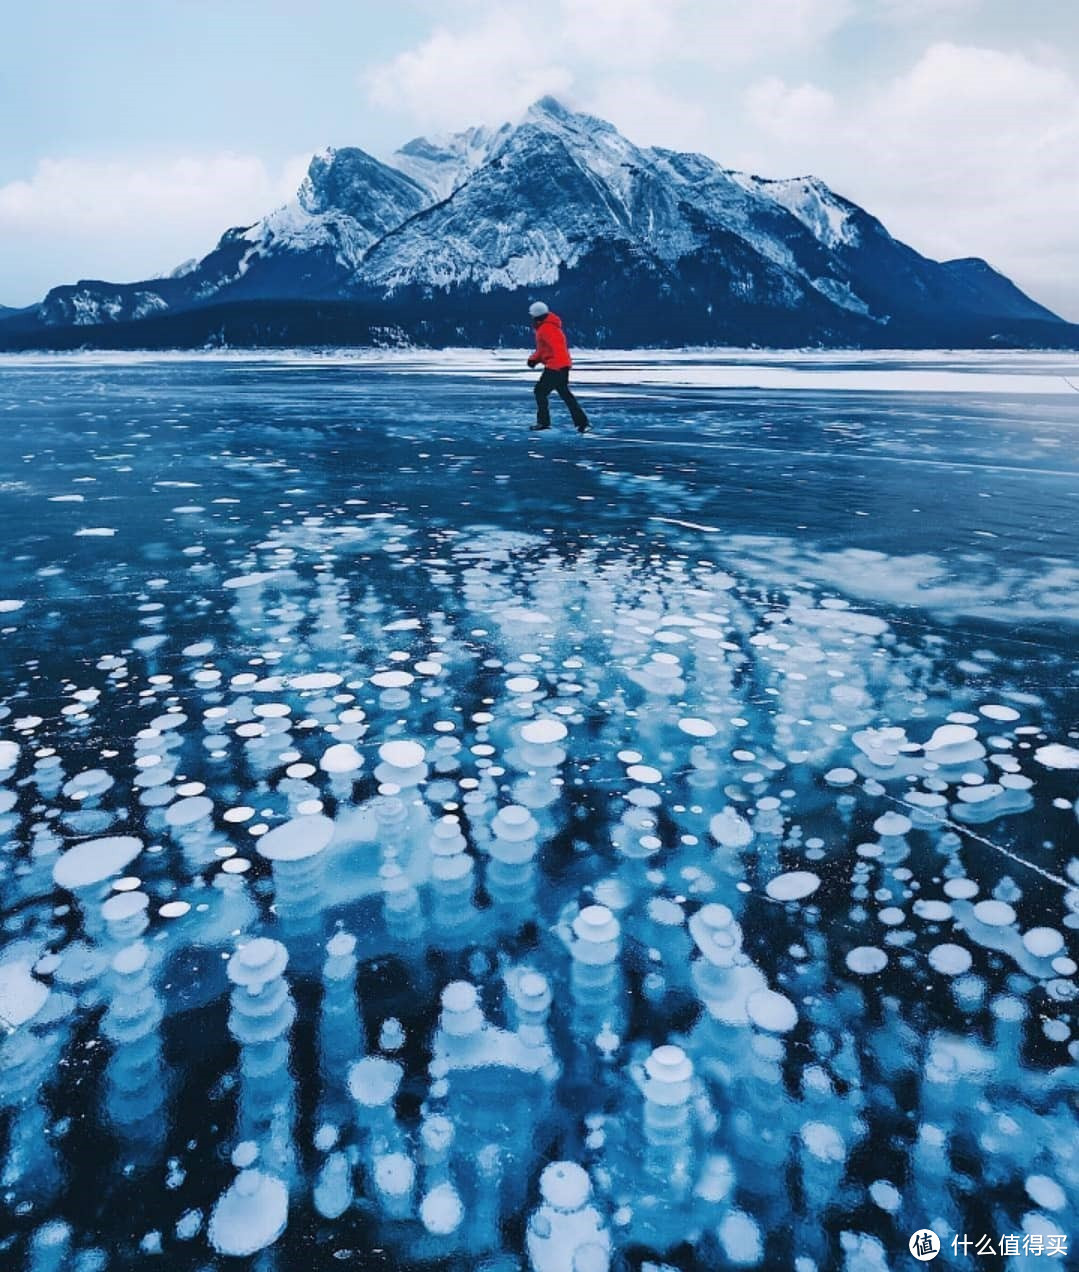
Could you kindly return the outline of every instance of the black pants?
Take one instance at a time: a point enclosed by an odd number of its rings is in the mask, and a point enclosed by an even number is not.
[[[534,388],[537,404],[537,423],[543,426],[550,426],[549,396],[553,392],[557,392],[569,410],[574,424],[578,428],[587,428],[589,423],[587,416],[568,386],[569,368],[557,370],[544,369]]]

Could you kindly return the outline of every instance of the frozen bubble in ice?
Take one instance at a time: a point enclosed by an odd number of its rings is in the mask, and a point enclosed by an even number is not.
[[[876,1180],[868,1189],[869,1195],[873,1202],[882,1210],[889,1214],[894,1214],[899,1210],[901,1203],[901,1195],[894,1185],[884,1180]]]
[[[172,901],[164,904],[159,908],[158,913],[161,917],[168,918],[176,918],[181,917],[189,912],[191,908],[190,903],[183,901]]]
[[[211,798],[197,795],[182,799],[171,805],[166,809],[165,816],[166,823],[171,827],[179,829],[185,828],[195,824],[212,815],[213,805]]]
[[[255,814],[255,810],[248,806],[238,806],[226,810],[223,814],[223,818],[226,822],[233,823],[242,823],[251,819]]]
[[[234,1257],[247,1257],[274,1243],[286,1229],[288,1214],[288,1194],[286,1186],[280,1179],[256,1170],[245,1170],[240,1173],[232,1185],[224,1192],[215,1205],[209,1222],[208,1237],[211,1245],[221,1254]]]
[[[438,1185],[424,1197],[420,1207],[420,1217],[425,1229],[435,1235],[447,1235],[456,1231],[462,1221],[464,1213],[460,1198],[452,1184],[447,1181]]]
[[[985,704],[979,707],[980,713],[987,718],[995,721],[1006,722],[1012,722],[1020,718],[1020,713],[1013,708],[997,704]]]
[[[842,1138],[833,1126],[817,1121],[812,1121],[804,1124],[800,1129],[800,1137],[808,1152],[814,1157],[821,1161],[836,1163],[843,1162],[846,1157],[846,1147]]]
[[[50,992],[46,985],[32,976],[30,963],[13,961],[0,965],[0,1022],[9,1027],[17,1027],[34,1017],[46,1003]]]
[[[288,963],[288,952],[281,943],[267,937],[257,937],[242,945],[229,959],[226,967],[227,975],[233,983],[244,986],[256,993],[267,983],[283,973]]]
[[[689,1080],[693,1073],[693,1065],[682,1048],[674,1045],[661,1045],[652,1051],[645,1063],[646,1072],[653,1083],[670,1084],[680,1084]]]
[[[1030,1197],[1041,1209],[1053,1211],[1063,1210],[1067,1204],[1067,1196],[1058,1182],[1046,1175],[1035,1174],[1027,1177],[1025,1181],[1025,1190]]]
[[[576,1247],[573,1254],[572,1272],[609,1272],[611,1264],[611,1257],[608,1248],[599,1242],[590,1241]],[[651,1265],[645,1264],[643,1269],[647,1269]]]
[[[13,768],[17,762],[20,751],[20,745],[7,739],[0,739],[0,772]]]
[[[954,899],[968,899],[976,895],[979,890],[978,885],[968,878],[957,878],[944,881],[943,889],[946,895]]]
[[[335,822],[320,813],[296,817],[271,830],[258,840],[258,851],[261,856],[272,861],[296,861],[311,857],[322,851],[328,845],[334,834]]]
[[[0,613],[12,613],[21,609],[25,604],[24,600],[12,599],[2,599],[0,602]]]
[[[566,726],[559,721],[552,718],[541,718],[524,724],[521,729],[521,737],[525,742],[535,745],[545,745],[557,743],[566,737],[568,732]]]
[[[258,1158],[258,1146],[254,1141],[244,1140],[237,1144],[230,1156],[233,1166],[240,1170],[253,1166]]]
[[[747,846],[753,840],[753,832],[748,823],[732,807],[727,807],[712,817],[709,824],[710,833],[717,843],[727,848],[737,848]]]
[[[813,894],[820,887],[820,879],[815,873],[804,871],[792,871],[773,878],[766,886],[766,894],[774,900],[785,901],[800,900]]]
[[[974,917],[983,924],[993,927],[1003,927],[1008,926],[1016,920],[1016,913],[1012,906],[1005,902],[993,899],[987,899],[975,904],[973,909]]]
[[[763,1244],[757,1223],[746,1213],[737,1209],[731,1209],[726,1215],[719,1226],[718,1235],[727,1259],[736,1266],[747,1267],[755,1267],[760,1263],[763,1253]]]
[[[717,732],[716,726],[704,719],[696,717],[684,717],[677,722],[680,730],[693,737],[708,738],[715,736]]]
[[[533,692],[539,688],[539,681],[535,678],[530,676],[522,675],[512,677],[505,682],[505,687],[510,693],[517,694],[525,694]]]
[[[1062,934],[1054,928],[1046,927],[1035,927],[1024,933],[1022,937],[1023,944],[1029,953],[1039,958],[1048,958],[1057,954],[1064,947],[1064,940]]]
[[[119,874],[139,855],[143,848],[142,841],[132,836],[110,836],[85,841],[72,847],[57,860],[53,868],[53,879],[57,885],[70,891],[103,882],[111,876]]]
[[[662,773],[654,767],[645,765],[630,765],[627,770],[627,775],[632,781],[644,784],[654,784],[662,781]]]
[[[348,1073],[348,1087],[353,1098],[364,1107],[376,1107],[388,1104],[396,1095],[403,1077],[403,1068],[397,1063],[380,1057],[368,1056],[352,1064]]]
[[[585,1205],[591,1193],[591,1183],[587,1172],[578,1164],[568,1161],[560,1161],[549,1164],[543,1171],[540,1178],[540,1189],[544,1202],[554,1209],[566,1212],[576,1210]]]
[[[312,672],[289,677],[287,683],[291,688],[299,690],[323,690],[335,687],[342,683],[342,676],[336,673],[328,672]]]
[[[341,774],[355,771],[363,766],[364,760],[355,747],[348,743],[337,743],[327,748],[320,761],[320,766],[323,771],[333,774]]]
[[[414,679],[411,673],[399,669],[376,673],[370,677],[370,682],[381,689],[396,689],[403,688],[413,683]]]
[[[870,946],[860,946],[849,951],[846,957],[846,965],[855,974],[867,976],[881,972],[887,964],[887,957],[883,950]]]
[[[874,822],[873,828],[879,835],[887,837],[896,837],[906,835],[911,829],[911,821],[905,816],[892,810],[885,813]]]
[[[1034,753],[1034,758],[1043,765],[1050,768],[1060,770],[1072,770],[1079,769],[1079,749],[1058,743],[1053,743],[1037,748]]]
[[[839,767],[829,770],[825,775],[825,781],[829,784],[835,786],[846,786],[851,784],[856,781],[858,775],[856,771],[852,769],[844,767]]]
[[[761,1029],[774,1033],[787,1033],[797,1024],[797,1011],[793,1003],[784,995],[769,989],[759,989],[750,994],[746,1003],[746,1009],[751,1021]]]
[[[942,922],[952,917],[952,908],[949,903],[935,899],[918,899],[913,906],[914,914],[928,922]]]
[[[972,958],[969,952],[965,947],[952,943],[943,943],[930,950],[928,957],[929,963],[934,970],[943,975],[952,976],[962,975],[968,971],[972,964]]]
[[[928,752],[959,746],[977,740],[977,734],[976,730],[966,725],[953,725],[938,726],[931,737],[924,745],[924,750]]]
[[[415,1178],[415,1165],[405,1153],[396,1152],[378,1156],[375,1160],[374,1174],[376,1186],[379,1192],[390,1197],[403,1197],[412,1191]]]
[[[412,768],[424,762],[427,755],[423,746],[413,741],[403,740],[398,740],[382,744],[379,748],[379,756],[385,762],[395,767],[405,769]]]

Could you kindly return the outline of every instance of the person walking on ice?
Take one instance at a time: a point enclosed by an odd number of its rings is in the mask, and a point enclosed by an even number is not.
[[[528,358],[528,366],[533,369],[537,363],[543,363],[544,369],[534,388],[537,405],[537,419],[529,431],[540,431],[551,428],[549,395],[556,391],[568,408],[577,431],[583,434],[590,429],[588,417],[568,386],[569,372],[572,362],[561,321],[542,301],[532,303],[529,310],[535,332],[536,349]]]

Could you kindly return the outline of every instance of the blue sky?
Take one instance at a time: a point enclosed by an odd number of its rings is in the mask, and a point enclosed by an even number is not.
[[[29,304],[54,284],[82,277],[130,279],[153,275],[207,250],[227,225],[248,222],[289,198],[314,150],[353,143],[382,156],[413,135],[511,119],[545,91],[610,119],[636,141],[704,151],[726,164],[774,177],[812,171],[880,217],[892,232],[931,256],[983,255],[1057,312],[1079,321],[1079,5],[1057,0],[758,0],[547,0],[533,7],[490,0],[283,3],[279,0],[37,0],[34,5],[7,6],[0,57],[0,304]]]

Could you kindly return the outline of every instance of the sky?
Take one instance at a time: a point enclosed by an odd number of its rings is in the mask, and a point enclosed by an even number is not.
[[[357,145],[382,158],[411,137],[512,120],[544,93],[610,121],[635,142],[704,152],[726,166],[775,177],[812,173],[877,216],[893,234],[934,259],[981,255],[1058,314],[1079,322],[1079,5],[1072,0],[641,0],[543,0],[529,5],[501,0],[305,0],[39,0],[5,9],[0,57],[0,305],[32,304],[54,285],[86,277],[128,281],[157,275],[209,250],[226,227],[254,221],[292,196],[312,154],[330,145]]]

